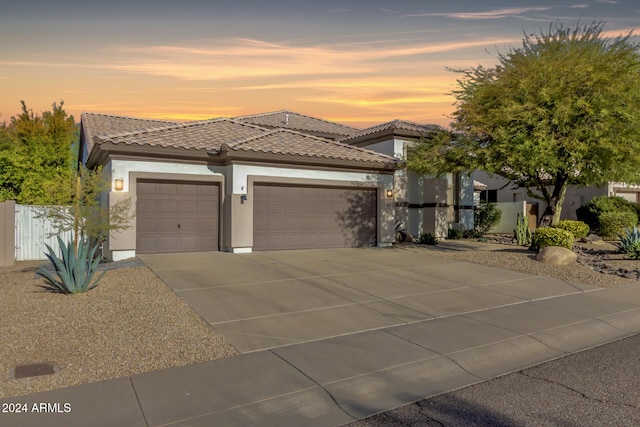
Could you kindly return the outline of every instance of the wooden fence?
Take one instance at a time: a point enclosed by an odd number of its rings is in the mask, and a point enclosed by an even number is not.
[[[19,205],[12,201],[0,202],[0,229],[2,233],[0,237],[0,266],[11,266],[15,261],[36,260],[46,260],[45,252],[46,250],[45,243],[58,252],[59,248],[56,236],[60,236],[63,241],[71,241],[73,232],[59,232],[53,225],[51,221],[42,215],[42,206]]]

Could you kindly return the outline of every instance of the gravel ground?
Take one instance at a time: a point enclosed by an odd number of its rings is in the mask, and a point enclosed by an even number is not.
[[[633,284],[640,284],[640,282],[614,274],[604,274],[594,270],[592,266],[605,264],[615,270],[621,269],[627,271],[640,269],[640,261],[627,259],[623,255],[615,253],[615,247],[607,242],[596,246],[589,244],[575,244],[574,249],[578,254],[578,262],[569,265],[561,266],[546,264],[536,261],[536,254],[528,249],[514,245],[483,243],[464,240],[442,241],[438,246],[422,246],[431,249],[433,255],[458,260],[533,274],[557,278],[572,283],[579,283],[602,287],[609,287]]]
[[[40,262],[21,262],[12,267],[0,269],[0,398],[22,395],[161,369],[229,357],[238,354],[225,340],[152,272],[138,262],[114,263],[97,287],[84,294],[66,295],[43,290],[44,280],[36,278],[35,271]],[[554,266],[536,262],[534,253],[516,246],[465,241],[445,241],[435,247],[426,246],[433,255],[561,279],[569,282],[608,287],[640,282],[611,274],[603,274],[580,262],[567,266]],[[640,261],[627,260],[613,252],[613,246],[600,246],[596,249],[583,246],[579,260],[584,264],[604,262],[617,268],[640,269]],[[18,365],[45,362],[55,364],[59,370],[56,374],[13,380],[11,371]]]
[[[0,398],[16,396],[130,375],[155,370],[228,357],[238,354],[221,336],[145,266],[108,270],[97,287],[83,294],[67,295],[43,290],[44,280],[35,278],[35,271],[40,262],[19,262],[14,267],[0,268],[0,390]],[[46,362],[56,364],[59,373],[16,380],[12,379],[12,369],[19,365]]]

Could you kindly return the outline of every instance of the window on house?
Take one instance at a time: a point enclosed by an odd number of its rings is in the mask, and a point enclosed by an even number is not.
[[[495,189],[497,190],[484,190],[480,192],[480,201],[484,202],[495,203],[497,202],[497,191],[499,190]]]

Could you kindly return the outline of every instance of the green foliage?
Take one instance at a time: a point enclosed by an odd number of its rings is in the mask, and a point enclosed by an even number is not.
[[[633,227],[638,223],[638,217],[634,212],[626,211],[613,211],[611,212],[604,212],[599,215],[599,233],[602,237],[611,238],[623,233],[625,229]]]
[[[635,227],[625,229],[624,235],[619,236],[619,240],[616,244],[619,253],[627,254],[630,258],[636,260],[640,259],[640,229]]]
[[[438,245],[439,241],[435,235],[431,233],[422,233],[416,241],[416,243],[420,244],[429,245]]]
[[[580,238],[585,237],[589,234],[590,228],[587,224],[581,221],[569,220],[560,220],[554,227],[568,231],[572,233],[576,238]]]
[[[132,212],[132,198],[127,198],[119,200],[106,209],[101,206],[101,195],[110,190],[110,181],[103,171],[101,167],[91,170],[81,166],[79,175],[71,176],[54,187],[48,189],[49,195],[54,204],[40,207],[38,215],[46,217],[50,220],[58,232],[74,230],[74,241],[78,241],[80,235],[99,242],[105,241],[110,231],[123,231],[129,228],[134,216]]]
[[[523,246],[530,247],[532,243],[532,234],[528,224],[528,222],[524,215],[518,213],[517,216],[516,228],[514,231],[515,237],[518,245]]]
[[[603,234],[600,229],[601,223],[601,215],[606,212],[615,212],[624,211],[633,212],[640,218],[640,204],[631,202],[621,197],[615,196],[600,196],[594,198],[590,201],[576,210],[576,215],[578,219],[584,222],[596,233]]]
[[[474,227],[479,233],[484,234],[500,222],[502,215],[502,213],[495,203],[480,202],[482,203],[474,209]]]
[[[568,231],[551,227],[544,227],[534,230],[532,241],[532,246],[536,251],[544,247],[553,246],[560,246],[572,250],[574,238],[574,235]]]
[[[55,269],[55,275],[45,268],[41,266],[36,273],[43,277],[46,281],[54,290],[64,293],[79,293],[84,292],[96,286],[104,274],[104,271],[97,279],[93,280],[96,271],[100,260],[95,254],[98,246],[83,238],[80,240],[77,253],[72,242],[65,244],[59,236],[58,241],[60,247],[62,258],[58,257],[55,252],[49,245],[45,245],[49,253],[45,254]]]
[[[68,116],[63,108],[63,101],[58,105],[54,103],[50,112],[45,112],[40,116],[34,114],[22,100],[22,113],[11,118],[10,123],[3,126],[0,132],[0,200],[14,200],[19,203],[39,205],[53,203],[49,190],[72,176],[75,164],[72,146],[78,135],[77,127],[72,116]]]
[[[456,239],[461,239],[463,236],[463,232],[460,230],[452,228],[450,228],[449,230],[448,228],[447,239],[458,240]]]
[[[499,64],[494,68],[481,67],[459,70],[458,89],[452,93],[457,100],[453,128],[457,135],[447,135],[443,132],[425,140],[409,152],[407,167],[420,174],[441,176],[451,172],[480,170],[501,175],[513,184],[527,189],[529,195],[545,201],[549,207],[544,216],[552,216],[552,225],[558,222],[567,186],[573,184],[586,186],[611,181],[640,183],[640,108],[635,108],[640,102],[640,49],[631,34],[615,38],[607,38],[601,23],[594,23],[586,27],[566,28],[559,24],[550,27],[547,34],[525,36],[522,45],[498,56]]]
[[[468,229],[470,230],[465,230],[462,235],[463,238],[470,239],[478,239],[482,237],[484,235],[478,231],[474,229]]]

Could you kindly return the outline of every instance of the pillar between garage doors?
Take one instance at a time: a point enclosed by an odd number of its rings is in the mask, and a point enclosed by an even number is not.
[[[223,208],[224,212],[223,219],[223,239],[222,250],[227,252],[238,253],[248,253],[252,252],[253,240],[253,199],[247,194],[229,194],[224,197]]]

